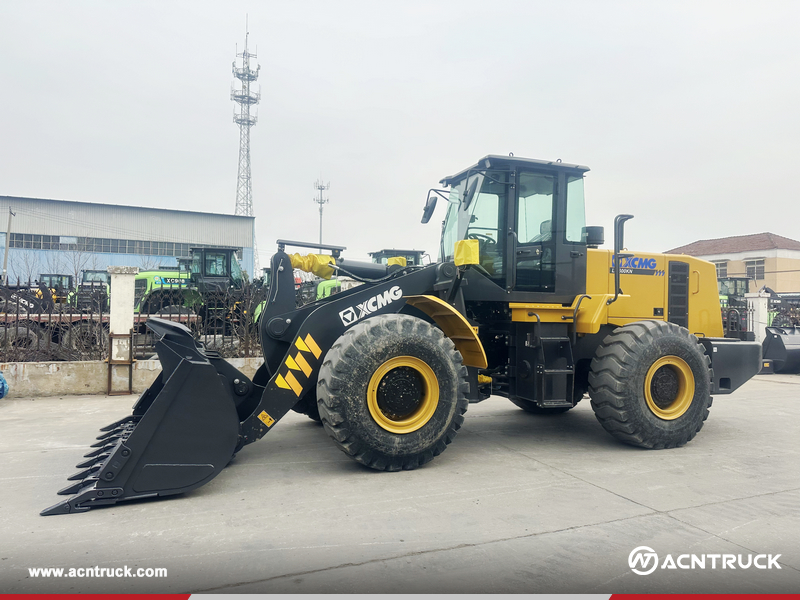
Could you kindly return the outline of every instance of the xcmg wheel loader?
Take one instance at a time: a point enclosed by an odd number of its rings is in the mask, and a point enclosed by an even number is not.
[[[599,423],[620,441],[646,448],[673,448],[689,442],[702,428],[714,395],[730,394],[760,369],[761,345],[747,340],[724,338],[714,265],[688,256],[624,251],[624,214],[615,220],[614,251],[601,249],[603,229],[585,226],[583,184],[586,166],[489,155],[468,168],[440,181],[449,191],[431,190],[423,212],[423,222],[430,221],[438,195],[447,199],[439,262],[424,266],[363,264],[342,258],[343,247],[305,245],[331,254],[287,255],[286,247],[304,245],[280,240],[272,260],[269,293],[259,323],[264,362],[252,381],[195,340],[183,325],[152,318],[162,372],[138,400],[132,414],[106,427],[69,486],[58,493],[70,497],[41,513],[46,515],[78,512],[127,500],[188,492],[210,481],[245,447],[266,435],[294,405],[316,405],[326,432],[347,455],[374,469],[393,471],[419,467],[443,452],[462,426],[469,403],[500,395],[541,418],[573,408],[588,392]],[[364,281],[363,285],[297,308],[292,267],[301,267],[327,278],[335,272]]]

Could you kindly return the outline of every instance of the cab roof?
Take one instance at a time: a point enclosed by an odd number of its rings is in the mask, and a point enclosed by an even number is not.
[[[478,170],[492,169],[529,168],[551,171],[568,171],[577,174],[581,174],[590,170],[589,167],[578,165],[564,163],[559,160],[551,161],[510,156],[494,155],[487,155],[481,159],[474,165],[451,176],[443,178],[440,183],[446,186],[450,186],[454,183],[464,179],[468,173]]]

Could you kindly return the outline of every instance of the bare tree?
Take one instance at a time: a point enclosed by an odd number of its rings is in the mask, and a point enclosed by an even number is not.
[[[79,277],[82,270],[86,269],[91,259],[97,259],[92,254],[83,250],[76,250],[72,251],[68,251],[64,253],[67,270],[74,275],[76,284],[81,281]]]
[[[144,255],[139,258],[139,267],[141,271],[149,271],[156,270],[160,266],[160,262],[157,256],[146,256]]]
[[[34,252],[18,249],[14,249],[9,255],[10,270],[13,275],[10,276],[9,281],[15,278],[21,283],[27,283],[32,282],[38,278],[40,265],[39,264],[38,258]]]
[[[45,251],[44,266],[48,273],[53,274],[64,274],[63,271],[65,268],[63,253],[56,251],[51,251],[46,253]]]

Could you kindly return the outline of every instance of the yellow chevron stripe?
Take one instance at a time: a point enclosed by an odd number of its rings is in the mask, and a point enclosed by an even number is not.
[[[310,352],[310,350],[307,346],[303,341],[303,340],[298,337],[295,342],[296,347],[300,350],[306,352]]]
[[[291,356],[288,356],[285,362],[285,363],[289,369],[296,370],[301,370],[297,363],[295,361]]]
[[[294,359],[304,373],[306,377],[310,377],[312,370],[311,366],[308,363],[300,352],[294,357]]]
[[[297,380],[294,376],[292,372],[288,372],[285,378],[286,381],[297,396],[299,397],[303,389],[301,384]]]
[[[305,339],[305,343],[317,359],[319,359],[321,355],[321,350],[309,332]]]
[[[276,378],[276,385],[281,388],[286,389],[291,389],[289,385],[283,377],[279,373]]]

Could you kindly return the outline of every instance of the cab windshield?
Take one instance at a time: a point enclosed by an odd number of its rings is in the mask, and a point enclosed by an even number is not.
[[[108,283],[109,279],[109,275],[107,272],[97,271],[84,271],[82,280],[85,282],[99,282]]]
[[[464,190],[466,186],[466,180],[462,180],[459,184],[451,189],[448,201],[447,213],[444,219],[439,257],[439,262],[444,262],[453,258],[455,242],[458,241],[458,215]]]

